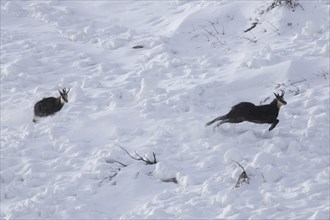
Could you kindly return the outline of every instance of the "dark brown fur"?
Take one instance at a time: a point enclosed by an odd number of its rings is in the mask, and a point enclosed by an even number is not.
[[[65,102],[68,102],[68,93],[70,90],[69,88],[68,92],[65,88],[61,91],[63,92],[59,91],[60,95],[60,96],[56,98],[54,97],[43,98],[43,99],[37,102],[34,106],[34,117],[33,122],[37,122],[36,118],[39,117],[45,117],[53,115],[62,109],[63,106]]]
[[[283,90],[281,95],[275,94],[275,98],[270,104],[257,106],[252,103],[248,102],[242,102],[232,107],[231,111],[225,115],[218,117],[213,120],[206,123],[206,127],[210,125],[217,121],[221,121],[215,126],[217,127],[224,123],[240,123],[246,121],[260,124],[265,123],[271,124],[269,131],[275,128],[275,126],[280,122],[277,118],[279,113],[280,106],[287,104],[283,97],[284,95]]]

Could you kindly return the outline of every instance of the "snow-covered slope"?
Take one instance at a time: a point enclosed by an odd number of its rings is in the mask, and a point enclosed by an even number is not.
[[[228,1],[60,1],[1,1],[1,219],[42,219],[161,218],[195,218],[308,219],[329,219],[329,19],[329,1],[302,2],[294,11],[284,7],[277,7],[263,14],[270,2]],[[224,124],[214,132],[212,127],[204,127],[206,122],[229,111],[232,105],[242,101],[249,101],[257,104],[270,102],[281,89],[286,91],[285,98],[288,104],[281,108],[277,127],[269,132],[269,125],[259,125],[250,123]],[[34,103],[44,97],[57,96],[57,90],[64,87],[70,88],[69,101],[58,114],[32,124]],[[121,147],[131,153],[152,158],[152,153],[156,154],[157,164],[150,165],[131,159]],[[239,162],[245,169],[250,181],[235,189],[235,185],[242,170],[234,161]],[[257,20],[258,24],[250,31],[244,32]],[[140,49],[133,49],[134,46],[144,46]]]

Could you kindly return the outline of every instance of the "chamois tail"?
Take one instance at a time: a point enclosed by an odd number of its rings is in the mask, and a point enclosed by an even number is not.
[[[205,126],[208,126],[216,122],[217,121],[225,119],[225,116],[220,116],[216,118],[208,122],[207,122]]]

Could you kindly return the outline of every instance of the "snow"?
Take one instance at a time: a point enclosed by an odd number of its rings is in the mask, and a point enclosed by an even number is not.
[[[267,7],[267,1],[77,1],[32,1],[1,1],[1,219],[137,219],[141,218],[160,219],[229,219],[330,219],[329,154],[329,1],[299,1],[301,5],[294,10],[278,7],[261,16],[259,12]],[[261,104],[269,103],[281,89],[285,90],[285,100],[289,103],[280,109],[278,126],[268,132],[269,125],[244,122],[239,124],[223,124],[219,128],[205,127],[205,123],[216,117],[227,113],[233,105],[245,101]],[[32,123],[34,103],[45,97],[56,96],[63,87],[70,88],[69,99],[60,112],[37,123]],[[240,163],[249,177],[249,183],[234,186],[243,170],[236,162]],[[153,162],[154,152],[158,163],[150,164],[132,159],[122,148],[126,149],[133,157],[141,156]],[[259,23],[252,31],[245,32],[257,18]]]

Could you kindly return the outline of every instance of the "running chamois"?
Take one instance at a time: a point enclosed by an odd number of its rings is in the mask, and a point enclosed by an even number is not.
[[[42,117],[46,117],[52,115],[61,110],[64,104],[68,102],[68,94],[70,90],[71,89],[67,90],[66,89],[65,87],[61,92],[59,89],[60,96],[56,98],[54,97],[50,97],[44,98],[36,103],[34,106],[34,116],[33,121],[34,123],[38,122],[38,119]]]
[[[224,123],[240,123],[245,121],[262,124],[265,123],[271,124],[269,131],[275,128],[275,126],[280,122],[277,118],[279,113],[280,107],[288,103],[284,100],[284,91],[282,90],[281,95],[273,93],[276,98],[269,104],[257,106],[252,103],[248,102],[242,102],[232,107],[229,113],[225,115],[217,117],[213,120],[208,122],[205,126],[208,126],[218,121],[220,121],[214,128],[214,129]]]

